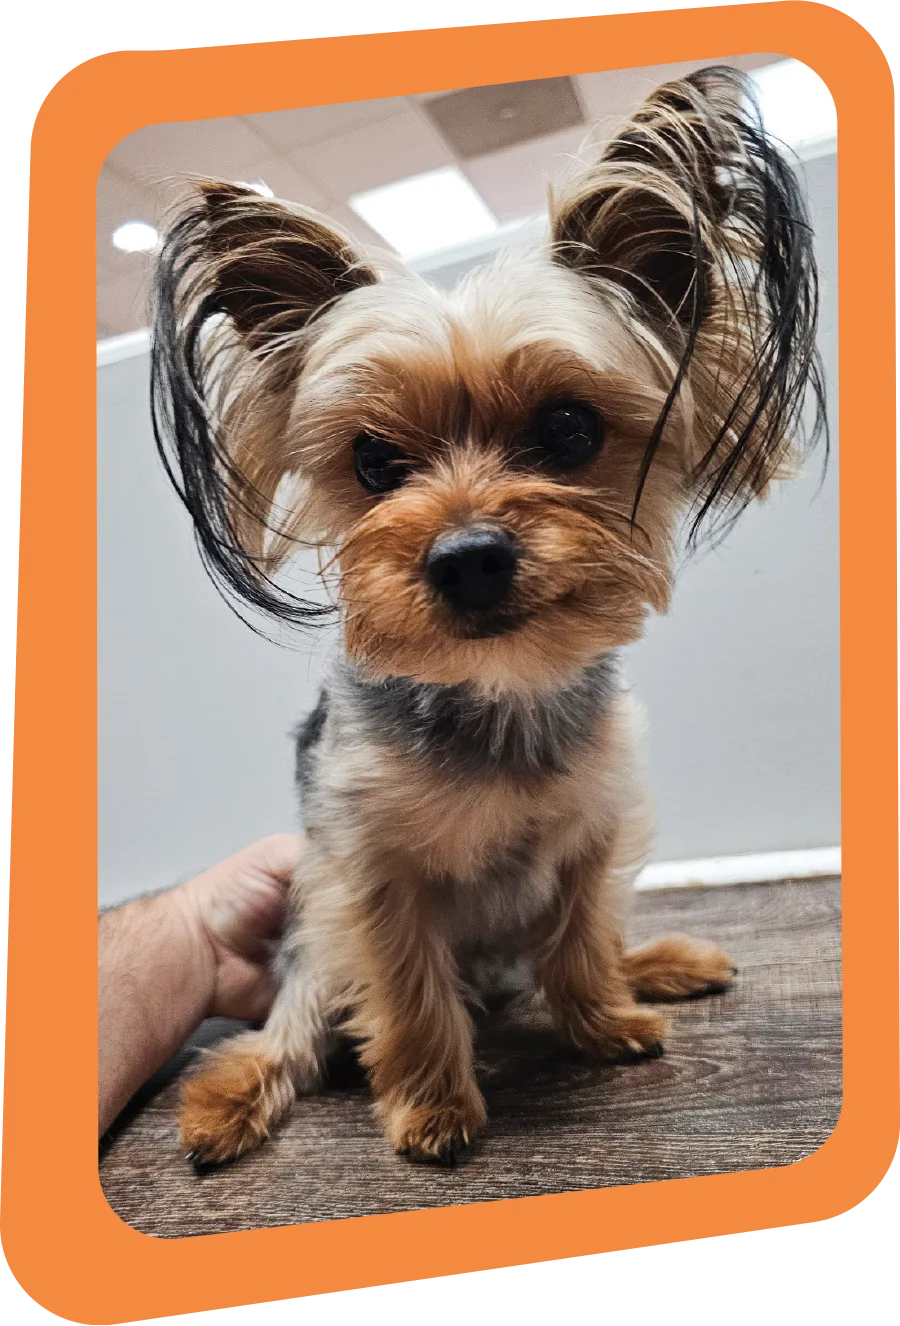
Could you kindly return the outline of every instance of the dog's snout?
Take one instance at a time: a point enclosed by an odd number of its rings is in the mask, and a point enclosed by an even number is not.
[[[426,570],[430,583],[446,602],[456,609],[475,611],[496,607],[507,595],[515,574],[517,559],[515,544],[511,535],[499,528],[479,526],[460,529],[442,536],[433,543],[427,555]]]

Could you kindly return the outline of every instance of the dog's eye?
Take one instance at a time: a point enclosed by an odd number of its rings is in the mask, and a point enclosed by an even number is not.
[[[361,485],[370,493],[384,493],[399,487],[407,477],[411,468],[407,458],[399,447],[375,435],[364,433],[355,440],[353,449],[356,475]]]
[[[589,405],[574,401],[556,401],[545,404],[538,412],[536,418],[536,441],[548,458],[555,466],[566,469],[577,467],[584,463],[600,450],[604,439],[604,427],[602,419]]]

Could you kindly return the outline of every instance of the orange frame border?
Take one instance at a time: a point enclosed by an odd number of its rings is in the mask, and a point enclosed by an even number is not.
[[[9,1264],[21,1285],[46,1308],[74,1320],[103,1324],[818,1220],[837,1214],[866,1198],[887,1171],[898,1135],[897,916],[897,732],[894,383],[893,104],[890,70],[872,37],[849,17],[817,3],[774,3],[217,48],[104,55],[73,70],[48,94],[34,129],[30,222],[3,1180],[2,1235]],[[781,1168],[175,1240],[156,1240],[125,1225],[107,1204],[98,1181],[96,1141],[96,787],[95,191],[100,165],[118,140],[147,123],[196,119],[531,78],[717,57],[724,51],[779,51],[812,66],[830,86],[839,116],[840,406],[842,749],[844,856],[844,1104],[836,1129],[821,1149],[796,1164]],[[57,581],[63,559],[68,584],[46,612],[45,586]],[[55,227],[63,198],[68,230],[62,245]]]

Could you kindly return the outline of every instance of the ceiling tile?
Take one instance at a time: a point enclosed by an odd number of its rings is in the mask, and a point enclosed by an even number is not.
[[[329,200],[328,196],[318,183],[310,179],[285,156],[279,154],[260,159],[257,169],[247,183],[263,182],[271,188],[276,198],[298,203],[319,210],[326,210]]]
[[[590,123],[597,123],[611,131],[618,122],[628,117],[647,96],[662,82],[681,77],[699,67],[698,63],[683,63],[628,70],[613,70],[577,76],[574,80],[584,109],[586,120]]]
[[[409,107],[401,113],[390,118],[311,146],[291,154],[291,159],[301,171],[306,170],[338,200],[345,200],[354,193],[450,164],[455,160],[448,146],[418,108]]]
[[[151,125],[136,131],[121,141],[109,155],[108,161],[119,173],[123,172],[145,187],[152,188],[171,175],[204,174],[227,179],[255,178],[258,162],[272,155],[271,147],[238,117]]]
[[[409,100],[413,102],[427,102],[436,98],[445,96],[455,91],[463,90],[456,88],[451,89],[435,90],[422,93],[411,94]]]
[[[285,151],[294,151],[391,117],[405,110],[407,105],[405,98],[395,97],[248,115],[241,117],[244,123],[275,148]]]
[[[543,212],[546,208],[548,182],[556,182],[572,168],[572,158],[578,154],[587,134],[586,127],[582,127],[536,140],[465,163],[462,169],[499,220],[506,221]]]
[[[768,53],[754,53],[735,57],[731,57],[718,63],[728,63],[747,71],[780,61],[784,59],[783,55]]]
[[[423,109],[455,152],[464,160],[480,157],[540,137],[545,137],[583,124],[582,112],[570,78],[555,77],[470,88],[432,99],[423,104]]]
[[[683,77],[701,68],[714,64],[727,64],[750,70],[780,57],[760,54],[734,58],[728,57],[579,75],[574,80],[588,122],[597,122],[611,134],[618,123],[628,117],[660,83]]]

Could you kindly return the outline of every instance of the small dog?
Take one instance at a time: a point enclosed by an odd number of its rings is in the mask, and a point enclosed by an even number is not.
[[[765,133],[745,75],[717,66],[658,88],[593,163],[551,199],[549,241],[539,250],[504,254],[444,294],[387,255],[364,255],[320,215],[222,182],[202,180],[165,235],[157,270],[152,396],[155,432],[168,472],[192,518],[204,563],[226,595],[293,627],[323,621],[335,607],[288,590],[283,571],[298,546],[336,549],[321,576],[338,587],[343,647],[296,747],[308,850],[292,890],[286,929],[274,961],[280,989],[265,1027],[242,1034],[185,1086],[181,1124],[184,1149],[198,1167],[225,1162],[259,1146],[301,1093],[313,1092],[337,1035],[356,1042],[390,1145],[412,1159],[451,1163],[487,1121],[474,1069],[472,1006],[527,980],[569,1042],[609,1062],[662,1052],[665,1020],[638,1000],[662,1001],[727,988],[735,967],[716,947],[677,935],[628,951],[621,932],[624,899],[648,851],[649,819],[639,771],[640,726],[616,653],[640,636],[647,613],[668,608],[678,536],[719,535],[825,432],[823,375],[815,349],[818,295],[811,231],[794,173]],[[815,409],[800,419],[807,387]]]

